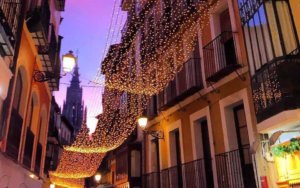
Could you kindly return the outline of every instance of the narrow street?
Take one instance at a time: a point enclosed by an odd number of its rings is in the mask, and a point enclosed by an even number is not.
[[[0,188],[300,188],[300,0],[83,0],[0,0]]]

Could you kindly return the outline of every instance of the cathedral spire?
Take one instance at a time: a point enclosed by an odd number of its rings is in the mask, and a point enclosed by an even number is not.
[[[79,72],[78,59],[78,55],[76,58],[76,63],[72,77],[70,86],[67,89],[67,93],[65,102],[63,108],[63,114],[69,121],[72,125],[74,129],[75,135],[77,134],[81,127],[83,122],[84,114],[84,104],[82,100],[82,89],[80,86],[80,81],[79,76],[80,76]]]

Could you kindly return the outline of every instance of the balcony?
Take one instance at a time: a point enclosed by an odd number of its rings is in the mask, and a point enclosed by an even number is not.
[[[252,159],[250,151],[250,146],[244,146],[243,148],[223,153],[219,154],[215,156],[217,175],[217,180],[219,187],[226,188],[240,188],[244,187],[247,188],[251,188],[256,187],[255,182],[255,178],[254,171],[252,163]]]
[[[299,75],[300,67],[300,57],[299,48],[292,53],[292,54],[274,59],[266,64],[258,71],[255,74],[252,78],[252,88],[253,98],[255,109],[257,121],[260,122],[269,118],[284,111],[289,110],[300,108],[300,73]]]
[[[6,153],[8,156],[17,161],[18,159],[18,155],[19,151],[20,143],[22,128],[23,120],[21,116],[19,114],[18,110],[14,109],[12,109],[9,128],[7,139],[6,152]]]
[[[179,188],[179,181],[182,181],[182,174],[178,173],[181,171],[178,169],[182,168],[179,166],[175,166],[170,168],[162,170],[161,173],[161,187],[166,188]]]
[[[28,168],[29,169],[31,169],[32,151],[33,153],[34,139],[35,137],[33,132],[29,129],[31,128],[27,128],[26,135],[25,147],[24,154],[23,162],[24,166]]]
[[[6,36],[7,37],[0,37],[0,55],[3,56],[10,56],[14,55],[12,50],[15,44],[16,34],[17,36],[17,31],[19,23],[19,16],[21,13],[22,5],[21,0],[16,0],[4,1],[4,0],[0,2],[0,21],[1,25],[0,28],[0,32],[4,32]]]
[[[35,164],[34,171],[38,177],[40,173],[41,162],[42,156],[42,148],[43,150],[42,143],[41,145],[38,141],[36,152]]]
[[[176,78],[172,81],[171,81],[163,93],[162,91],[158,96],[158,108],[159,110],[163,110],[172,106],[183,100],[189,96],[190,96],[203,88],[203,85],[201,73],[201,66],[200,64],[201,62],[199,58],[192,58],[185,62],[182,69],[177,75],[177,80]]]
[[[176,166],[166,169],[165,169],[160,172],[155,172],[143,175],[143,187],[150,188],[160,188],[158,187],[167,188],[173,188],[180,187],[181,181],[183,187],[194,188],[204,188],[209,187],[206,181],[205,163],[203,158],[198,160],[193,161],[180,165],[182,166]]]
[[[56,75],[60,75],[60,60],[59,56],[61,41],[62,37],[56,37],[55,29],[54,25],[50,25],[50,16],[51,14],[48,2],[44,1],[43,5],[39,8],[34,11],[29,13],[27,25],[34,41],[36,45],[37,49],[44,71],[52,72]],[[48,81],[50,87],[52,91],[58,90],[59,84],[59,76],[56,77],[58,78],[54,78]]]
[[[223,32],[213,40],[206,45],[203,49],[204,57],[204,65],[206,76],[206,81],[209,82],[216,82],[228,75],[242,66],[237,61],[236,51],[236,47],[234,39],[234,33],[230,31],[226,31],[224,32]]]
[[[146,188],[159,188],[160,186],[160,173],[158,172],[154,172],[152,173],[151,173],[143,175],[143,187]]]
[[[203,188],[210,187],[207,181],[206,176],[207,175],[205,171],[205,161],[204,159],[200,159],[198,160],[186,163],[182,165],[183,177],[186,187],[193,188]]]

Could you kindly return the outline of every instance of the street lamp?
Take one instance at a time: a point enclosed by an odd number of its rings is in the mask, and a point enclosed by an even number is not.
[[[64,73],[68,73],[72,71],[76,64],[76,59],[74,55],[73,56],[73,51],[68,51],[70,52],[64,55],[63,56],[63,71]]]
[[[148,121],[148,119],[146,115],[145,114],[144,112],[143,115],[139,117],[137,121],[138,121],[138,124],[141,128],[145,134],[148,134],[152,136],[157,139],[164,139],[164,135],[162,131],[154,130],[147,130],[145,129],[147,125]]]
[[[139,117],[138,119],[138,123],[141,128],[144,129],[146,128],[148,122],[148,118],[147,117],[143,115],[144,116]]]
[[[101,174],[96,174],[94,177],[95,180],[98,184],[100,182],[101,178]]]
[[[39,82],[45,82],[56,78],[56,79],[60,78],[68,73],[72,72],[72,71],[76,64],[76,58],[73,53],[73,51],[69,51],[67,54],[63,55],[62,61],[63,65],[63,75],[55,73],[57,72],[43,71],[35,70],[33,74],[34,81]]]

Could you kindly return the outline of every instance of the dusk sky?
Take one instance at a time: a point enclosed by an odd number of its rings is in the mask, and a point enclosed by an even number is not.
[[[100,64],[106,44],[108,33],[109,30],[112,35],[114,32],[114,37],[109,37],[109,43],[112,43],[119,38],[117,30],[120,30],[126,18],[125,13],[120,11],[120,0],[86,0],[82,1],[72,0],[66,0],[65,10],[62,14],[63,20],[60,29],[60,34],[64,37],[62,42],[61,55],[66,54],[69,50],[73,50],[75,54],[78,53],[79,72],[82,86],[92,86],[90,87],[83,87],[83,99],[88,109],[88,126],[90,126],[93,130],[95,125],[91,118],[102,111],[101,100],[101,94],[102,88],[94,88],[95,85],[89,83],[89,81],[94,79]],[[60,107],[62,107],[66,96],[66,89],[71,79],[71,75],[69,75],[60,79],[60,90],[54,94]],[[113,19],[112,19],[112,15],[115,3],[116,3]],[[108,29],[112,20],[112,25],[111,30]]]

